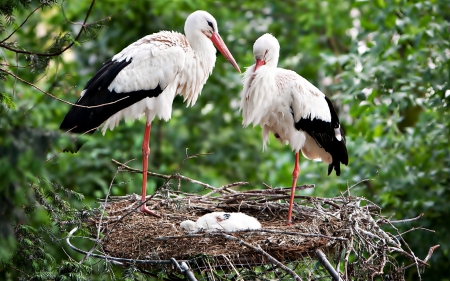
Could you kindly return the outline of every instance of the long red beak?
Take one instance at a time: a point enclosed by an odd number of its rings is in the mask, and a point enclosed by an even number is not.
[[[217,48],[232,65],[240,74],[241,72],[238,65],[230,52],[222,39],[218,33],[213,33],[210,39]]]
[[[256,59],[256,64],[254,70],[255,71],[260,67],[263,65],[265,65],[265,61],[264,60]]]

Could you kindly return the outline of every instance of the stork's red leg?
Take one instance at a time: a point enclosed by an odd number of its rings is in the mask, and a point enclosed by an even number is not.
[[[148,157],[150,153],[150,149],[149,145],[150,139],[151,123],[146,122],[146,124],[142,146],[142,155],[143,171],[142,192],[142,201],[143,203],[146,199],[146,191],[147,181],[148,161]],[[146,206],[146,204],[142,204],[140,209],[141,211],[152,215],[157,217],[161,217],[160,216],[153,212],[149,210]]]
[[[287,221],[287,225],[291,225],[292,223],[292,211],[294,200],[296,184],[297,184],[297,180],[299,172],[299,152],[296,153],[295,166],[292,175],[293,179],[291,191],[291,195],[289,205],[288,216]]]

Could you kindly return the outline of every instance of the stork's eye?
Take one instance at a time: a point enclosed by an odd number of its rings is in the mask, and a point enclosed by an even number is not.
[[[213,23],[209,21],[207,21],[208,24],[213,30],[214,31]]]

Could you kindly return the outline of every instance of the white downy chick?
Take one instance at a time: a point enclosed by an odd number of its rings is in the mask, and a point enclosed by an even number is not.
[[[261,225],[257,219],[253,217],[247,215],[243,213],[233,213],[217,212],[213,212],[200,217],[195,223],[189,220],[183,221],[180,225],[180,227],[189,232],[196,232],[200,230],[208,230],[219,229],[228,231],[250,229],[260,229]]]
[[[196,222],[190,220],[186,220],[182,222],[181,221],[180,226],[181,228],[188,232],[197,232],[199,230],[197,226]]]

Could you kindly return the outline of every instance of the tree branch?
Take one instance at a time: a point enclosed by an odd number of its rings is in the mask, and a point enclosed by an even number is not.
[[[14,74],[13,73],[6,70],[0,68],[0,71],[5,73],[26,84],[47,95],[54,99],[73,106],[85,108],[95,108],[104,106],[116,103],[121,101],[129,97],[130,96],[127,96],[113,102],[101,104],[99,105],[89,106],[85,106],[77,104],[72,103],[57,97],[41,89],[37,86],[32,83],[25,80]]]
[[[78,41],[81,36],[82,33],[85,29],[87,25],[86,23],[92,10],[96,0],[92,0],[90,7],[87,13],[81,28],[77,35],[74,39],[72,43],[69,44],[69,45],[57,52],[51,53],[47,53],[33,52],[16,49],[3,44],[3,40],[1,43],[0,41],[0,47],[2,47],[6,49],[16,53],[33,55],[46,57],[57,56],[63,53],[74,45],[76,41]]]
[[[147,174],[154,177],[161,178],[166,180],[175,179],[179,179],[187,181],[204,187],[213,190],[215,194],[215,192],[220,192],[221,190],[225,190],[231,193],[235,193],[237,192],[228,188],[234,186],[245,185],[249,183],[247,182],[238,182],[226,185],[218,188],[202,182],[187,177],[177,173],[175,173],[171,175],[165,175],[147,171]],[[112,158],[111,162],[121,166],[124,170],[135,173],[142,173],[142,170],[132,168]],[[190,156],[191,158],[195,156],[196,157],[198,155],[194,155],[194,156]]]
[[[238,243],[247,247],[264,256],[275,265],[291,275],[296,281],[302,281],[302,279],[292,270],[288,267],[283,264],[266,252],[258,245],[259,246],[254,246],[244,241],[233,236],[227,234],[221,233],[221,234],[224,238],[238,242]]]
[[[264,233],[283,234],[295,236],[312,237],[324,238],[332,240],[347,241],[347,238],[339,237],[334,237],[321,234],[305,233],[285,231],[274,230],[270,229],[244,229],[242,230],[226,231],[227,234],[234,233]],[[157,237],[153,240],[166,240],[186,238],[200,237],[209,236],[214,236],[220,233],[224,233],[220,231],[209,231],[202,233],[194,233],[185,235],[177,236],[169,236]]]
[[[0,44],[4,43],[7,40],[13,35],[15,34],[15,32],[21,28],[27,21],[31,16],[32,15],[40,8],[44,6],[41,3],[41,5],[34,9],[21,24],[21,25],[14,30],[11,34],[1,41],[0,40]]]

